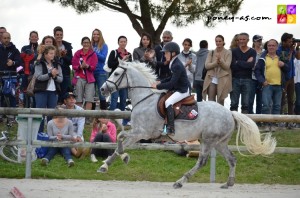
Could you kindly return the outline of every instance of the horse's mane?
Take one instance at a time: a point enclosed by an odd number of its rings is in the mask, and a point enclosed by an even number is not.
[[[132,62],[131,62],[130,66],[134,67],[136,69],[143,75],[148,79],[149,83],[152,84],[156,82],[157,77],[154,72],[147,64],[138,62],[139,61],[134,61]]]

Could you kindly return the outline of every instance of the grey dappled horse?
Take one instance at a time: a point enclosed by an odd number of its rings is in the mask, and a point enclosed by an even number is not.
[[[198,103],[199,117],[195,120],[190,121],[186,120],[175,120],[175,127],[176,133],[173,139],[177,141],[189,141],[201,139],[201,153],[195,166],[189,171],[173,185],[174,188],[179,188],[199,169],[206,164],[212,148],[215,148],[226,160],[230,168],[228,180],[222,187],[227,188],[234,185],[236,158],[228,148],[228,143],[236,126],[238,129],[236,140],[238,146],[238,139],[245,144],[247,149],[251,154],[258,155],[268,155],[274,152],[276,145],[276,140],[268,133],[262,142],[261,137],[257,125],[247,116],[237,112],[229,110],[215,102],[211,102],[207,101]],[[164,119],[159,116],[157,110],[157,104],[160,94],[150,88],[152,83],[155,82],[156,78],[151,69],[142,63],[134,62],[124,62],[119,60],[120,64],[118,68],[111,75],[101,88],[102,95],[107,95],[121,88],[128,88],[133,109],[131,115],[131,125],[132,129],[128,132],[122,131],[118,136],[117,147],[113,155],[107,158],[104,163],[98,170],[98,172],[107,172],[109,167],[119,154],[125,163],[129,163],[129,155],[124,152],[124,148],[142,139],[155,139],[161,136],[161,130],[164,124]]]

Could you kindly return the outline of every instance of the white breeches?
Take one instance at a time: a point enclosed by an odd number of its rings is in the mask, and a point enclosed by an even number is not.
[[[178,92],[174,92],[165,102],[165,106],[166,108],[170,105],[172,105],[186,97],[188,97],[190,95],[189,90],[188,88],[187,92],[183,93]]]

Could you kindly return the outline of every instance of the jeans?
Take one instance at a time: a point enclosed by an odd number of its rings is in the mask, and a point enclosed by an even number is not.
[[[123,89],[119,89],[119,91],[117,91],[111,94],[111,100],[109,110],[116,110],[114,109],[118,108],[122,111],[124,111],[126,106],[126,102],[128,93],[127,88],[121,88]],[[120,97],[119,106],[118,103],[118,98]]]
[[[280,114],[281,107],[281,103],[282,89],[281,85],[269,85],[265,87],[263,87],[262,94],[262,114]]]
[[[123,89],[119,89],[119,91],[117,91],[111,94],[111,101],[110,105],[109,110],[116,110],[114,109],[118,108],[122,111],[124,111],[126,106],[126,102],[128,94],[128,92],[127,88],[121,88]],[[123,123],[124,127],[130,121],[127,119],[123,119],[122,125]],[[120,96],[120,100],[118,104],[118,99]]]
[[[56,154],[60,152],[61,154],[65,159],[67,162],[69,159],[73,159],[71,157],[71,148],[66,147],[62,148],[53,147],[49,147],[48,152],[44,158],[46,158],[50,161]]]
[[[252,78],[251,84],[249,96],[249,104],[248,108],[249,114],[254,114],[253,109],[254,102],[255,96],[256,94],[256,114],[261,114],[262,108],[262,92],[260,83],[256,80],[253,80]]]
[[[44,92],[39,92],[35,93],[36,107],[37,108],[47,108],[54,109],[57,105],[57,96],[56,91],[42,91]],[[44,117],[43,119],[38,132],[43,132],[44,130]],[[47,119],[47,121],[50,121],[52,118],[48,116]]]
[[[107,75],[105,74],[94,74],[94,77],[96,81],[95,84],[97,88],[96,88],[98,92],[99,99],[102,100],[106,100],[106,99],[101,93],[100,89],[103,84],[104,84],[107,79]]]
[[[290,79],[285,82],[285,90],[282,95],[281,104],[281,113],[284,113],[283,110],[287,102],[288,110],[288,114],[291,115],[293,114],[294,96],[295,86],[294,82],[294,78]]]
[[[295,95],[296,93],[295,107],[294,111],[296,115],[300,115],[300,83],[296,83],[295,86]]]
[[[102,157],[105,158],[113,154],[114,150],[112,149],[94,149],[94,147],[91,151],[91,154],[93,154],[98,157]],[[102,132],[98,133],[94,139],[94,142],[112,142],[111,139],[107,133],[103,133]]]
[[[58,102],[60,102],[62,104],[64,103],[63,98],[64,94],[73,90],[70,90],[71,84],[71,80],[70,76],[63,76],[63,80],[61,84],[60,82],[60,85],[61,91],[59,95]]]
[[[241,102],[242,108],[241,106],[242,113],[248,113],[249,97],[250,90],[251,84],[252,79],[243,79],[233,78],[232,81],[232,91],[230,94],[231,103],[230,108],[231,111],[238,111],[239,99],[241,94]]]
[[[203,87],[203,81],[194,80],[193,85],[194,89],[196,92],[197,98],[197,102],[201,102],[203,99],[202,95]]]

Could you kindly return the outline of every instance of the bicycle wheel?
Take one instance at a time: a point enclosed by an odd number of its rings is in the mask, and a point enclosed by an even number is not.
[[[18,147],[16,146],[5,145],[0,147],[0,155],[6,160],[10,162],[17,163],[21,163],[19,162],[18,161]]]

